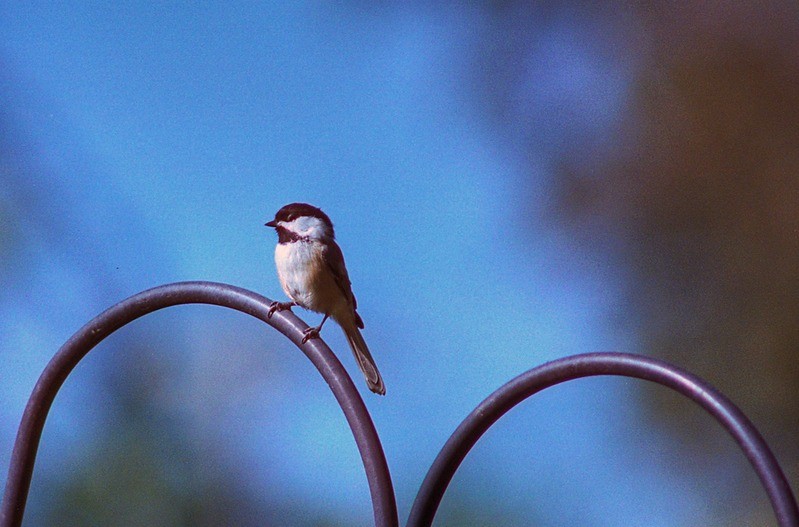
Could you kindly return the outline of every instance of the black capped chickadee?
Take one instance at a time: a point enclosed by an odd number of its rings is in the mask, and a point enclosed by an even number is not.
[[[318,327],[307,328],[302,343],[317,337],[327,317],[332,317],[343,330],[370,390],[381,395],[385,394],[384,383],[359,329],[365,326],[356,310],[357,303],[352,291],[342,252],[335,241],[333,225],[328,216],[319,208],[303,203],[292,203],[281,208],[266,226],[275,228],[278,235],[278,243],[275,250],[275,262],[281,286],[292,302],[275,302],[270,306],[269,317],[276,311],[286,309],[296,305],[325,315]]]

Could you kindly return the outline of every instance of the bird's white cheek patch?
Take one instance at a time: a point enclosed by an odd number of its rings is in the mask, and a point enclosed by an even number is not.
[[[288,222],[279,222],[279,225],[303,237],[320,238],[327,235],[327,226],[321,219],[313,217],[300,217]]]

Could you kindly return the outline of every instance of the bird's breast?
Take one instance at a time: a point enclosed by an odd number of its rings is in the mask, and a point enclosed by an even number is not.
[[[299,241],[289,243],[277,244],[275,252],[275,260],[278,274],[283,290],[292,300],[304,308],[323,313],[332,313],[343,298],[324,259],[322,244],[312,241]]]

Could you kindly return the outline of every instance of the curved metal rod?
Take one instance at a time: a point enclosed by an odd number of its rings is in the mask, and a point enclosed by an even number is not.
[[[226,307],[248,314],[265,322],[286,336],[305,353],[327,382],[344,413],[355,438],[366,472],[373,505],[375,524],[381,527],[398,527],[398,517],[393,487],[386,459],[375,427],[359,393],[342,365],[327,345],[320,339],[312,339],[305,344],[301,343],[305,324],[290,311],[277,312],[269,319],[267,315],[271,301],[265,297],[244,289],[225,284],[209,282],[180,282],[161,286],[141,292],[111,307],[84,326],[63,345],[47,365],[35,386],[24,412],[13,450],[0,516],[0,527],[16,527],[21,525],[39,442],[46,417],[57,392],[70,372],[91,349],[113,332],[134,320],[159,309],[182,304],[208,304]]]
[[[654,382],[670,388],[694,401],[718,420],[735,439],[753,466],[767,492],[781,527],[799,527],[799,516],[796,501],[788,482],[772,453],[762,437],[745,415],[723,395],[700,378],[659,360],[641,356],[617,353],[595,353],[572,356],[550,362],[530,370],[508,382],[485,399],[460,425],[448,440],[438,455],[425,478],[413,505],[407,527],[430,526],[446,489],[459,465],[484,432],[508,411],[525,399],[544,389],[566,381],[589,376],[610,375],[632,377]]]

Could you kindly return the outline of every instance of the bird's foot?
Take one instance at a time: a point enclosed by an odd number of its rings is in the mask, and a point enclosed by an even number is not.
[[[301,342],[304,344],[310,339],[319,338],[320,331],[321,327],[310,327],[304,330],[304,336]]]
[[[273,314],[277,311],[290,310],[293,305],[296,305],[292,302],[281,302],[275,301],[270,304],[269,309],[267,313],[267,319],[271,318]]]

